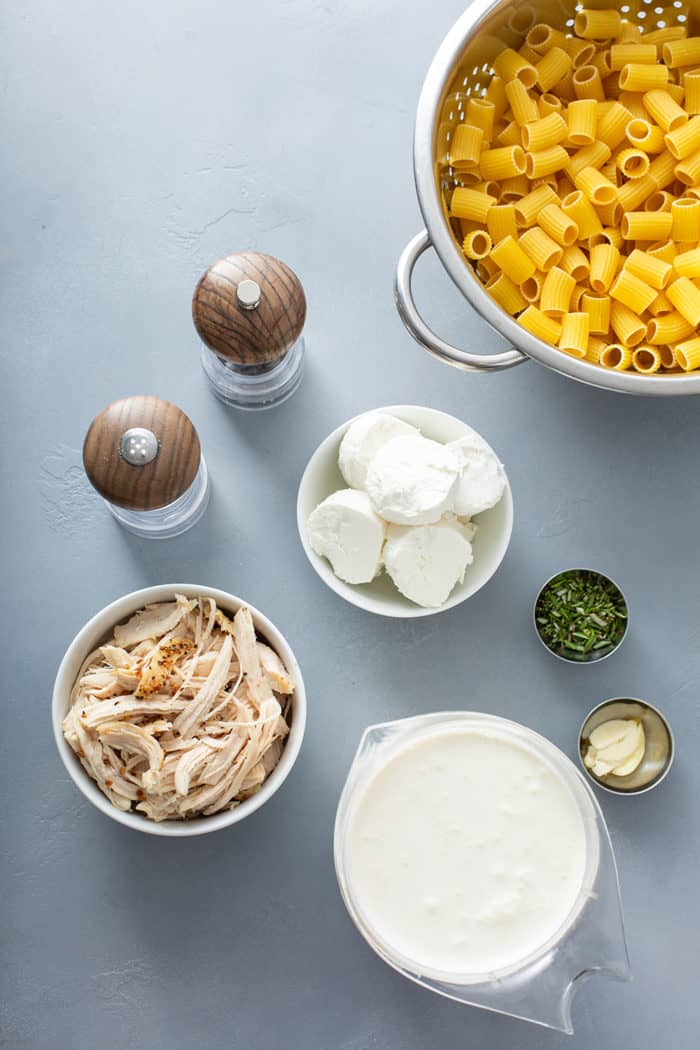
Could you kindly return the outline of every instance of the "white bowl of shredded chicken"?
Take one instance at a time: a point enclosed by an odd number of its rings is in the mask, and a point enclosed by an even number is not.
[[[102,812],[129,827],[154,834],[174,836],[201,834],[234,824],[260,807],[282,785],[298,755],[305,729],[306,701],[301,672],[288,642],[265,616],[233,595],[209,588],[189,585],[164,585],[133,592],[110,604],[90,620],[71,643],[58,670],[53,693],[52,714],[55,739],[65,767],[80,790]]]

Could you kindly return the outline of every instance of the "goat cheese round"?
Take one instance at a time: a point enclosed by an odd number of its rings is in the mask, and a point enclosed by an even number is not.
[[[436,523],[446,511],[452,510],[460,471],[459,455],[447,446],[420,436],[400,436],[390,441],[373,457],[367,473],[366,488],[375,511],[388,522],[400,525],[422,525]]]
[[[318,555],[326,557],[330,563],[336,576],[350,584],[369,583],[379,573],[386,530],[386,524],[374,511],[366,493],[353,489],[344,489],[331,494],[310,515],[307,525],[311,547]]]
[[[375,412],[368,412],[357,419],[349,426],[342,440],[339,451],[339,467],[345,481],[351,488],[364,489],[369,465],[372,459],[382,447],[395,437],[420,434],[417,428],[387,413]]]
[[[472,534],[451,515],[447,515],[436,524],[410,527],[392,525],[388,528],[384,552],[384,562],[387,572],[400,592],[410,600],[423,607],[438,607],[446,601],[455,585],[463,581],[466,569],[473,559],[472,547],[468,536]]]
[[[500,500],[506,485],[506,476],[502,465],[495,454],[477,432],[472,432],[446,446],[457,456],[461,469],[461,473],[455,494],[454,507],[455,513],[461,517],[472,517],[496,505]]]

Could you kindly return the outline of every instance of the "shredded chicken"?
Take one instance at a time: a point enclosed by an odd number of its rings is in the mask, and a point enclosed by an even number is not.
[[[209,815],[236,806],[256,792],[278,763],[289,731],[293,679],[277,653],[257,637],[250,611],[243,606],[231,620],[210,598],[187,599],[177,595],[175,601],[146,607],[114,629],[112,638],[86,658],[72,692],[70,709],[63,723],[64,736],[87,772],[117,809],[135,810],[156,821]]]

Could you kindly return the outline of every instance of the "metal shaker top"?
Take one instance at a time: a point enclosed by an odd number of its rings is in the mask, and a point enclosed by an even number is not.
[[[301,335],[306,317],[306,299],[299,279],[288,266],[273,256],[251,251],[227,256],[212,265],[201,277],[195,289],[192,304],[193,321],[202,341],[219,356],[239,365],[254,365],[271,364],[283,357]]]
[[[88,429],[83,446],[83,463],[90,482],[101,495],[112,504],[137,511],[153,510],[171,504],[188,490],[198,472],[201,456],[200,442],[196,430],[187,415],[173,403],[151,396],[132,396],[112,403],[98,414]]]

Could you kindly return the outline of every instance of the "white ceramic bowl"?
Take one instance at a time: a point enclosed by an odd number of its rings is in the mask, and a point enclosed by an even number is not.
[[[422,608],[402,596],[385,571],[369,584],[354,585],[346,583],[335,576],[328,561],[314,552],[308,539],[307,522],[312,511],[332,492],[347,487],[338,467],[338,452],[344,433],[354,420],[350,419],[331,433],[320,445],[309,460],[299,486],[297,504],[297,522],[302,545],[312,566],[326,584],[349,603],[375,614],[398,618],[422,617],[438,613],[462,603],[484,586],[497,570],[506,552],[512,531],[513,517],[512,495],[508,481],[500,502],[474,519],[479,527],[473,543],[474,560],[467,569],[463,583],[456,586],[444,604],[436,608]],[[426,407],[400,405],[379,408],[374,410],[391,414],[419,428],[425,437],[444,443],[456,440],[473,431],[466,423],[448,414]]]
[[[264,615],[238,597],[210,587],[180,584],[172,584],[149,587],[126,595],[109,604],[88,621],[72,641],[59,667],[55,681],[52,700],[52,722],[57,748],[68,773],[85,797],[107,816],[134,830],[169,837],[191,836],[212,832],[236,823],[248,816],[260,807],[280,788],[294,764],[299,752],[304,734],[306,717],[306,694],[300,668],[286,639]],[[176,593],[189,597],[206,596],[213,598],[224,611],[234,613],[243,605],[248,605],[257,630],[279,654],[294,683],[291,726],[280,761],[257,793],[234,809],[209,816],[182,820],[155,822],[138,813],[121,811],[114,807],[85,771],[63,736],[61,723],[69,707],[70,694],[81,665],[90,652],[109,637],[114,627],[146,604],[171,600]]]

